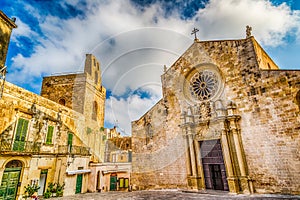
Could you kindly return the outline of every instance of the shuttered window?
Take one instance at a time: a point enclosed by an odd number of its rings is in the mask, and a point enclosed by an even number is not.
[[[15,139],[17,141],[25,141],[26,136],[27,132],[28,126],[29,121],[25,119],[21,118],[19,118],[17,128]]]
[[[19,118],[18,121],[17,128],[15,136],[14,144],[13,145],[13,150],[16,151],[23,151],[25,147],[25,141],[27,133],[29,121],[25,119],[21,118]]]
[[[52,144],[52,140],[53,136],[54,128],[53,126],[48,126],[48,128],[46,140],[46,144]]]

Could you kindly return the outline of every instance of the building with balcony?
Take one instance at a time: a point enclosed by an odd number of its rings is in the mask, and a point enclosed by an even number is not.
[[[0,103],[0,199],[12,200],[21,198],[25,193],[25,186],[30,185],[39,185],[38,195],[43,195],[49,186],[53,183],[64,185],[64,196],[70,195],[78,193],[83,193],[88,191],[88,175],[91,171],[89,164],[91,162],[102,162],[104,159],[104,152],[106,139],[103,126],[104,122],[104,114],[106,90],[101,83],[100,65],[96,58],[91,54],[87,54],[83,73],[76,73],[44,77],[42,85],[41,96],[33,93],[17,86],[11,83],[0,80],[3,87],[2,97]],[[16,27],[13,22],[1,12],[0,15],[0,22],[1,32],[9,34],[1,37],[1,47],[5,47],[1,53],[6,56],[7,47],[10,37],[11,29]],[[10,31],[6,30],[9,24]]]

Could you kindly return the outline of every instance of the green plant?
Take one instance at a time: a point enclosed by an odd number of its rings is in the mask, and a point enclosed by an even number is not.
[[[55,193],[56,189],[55,187],[55,183],[50,182],[48,185],[49,190],[51,193]],[[52,194],[52,196],[53,196],[53,195]]]
[[[58,183],[52,183],[50,182],[47,187],[46,191],[43,196],[44,196],[45,200],[46,199],[54,196],[54,193],[56,197],[60,197],[63,196],[63,192],[65,185],[65,183],[62,184]]]
[[[47,199],[51,197],[52,195],[52,191],[51,193],[49,188],[47,188],[45,193],[43,195],[44,198]]]
[[[27,199],[28,197],[32,197],[34,193],[36,193],[39,189],[40,187],[36,184],[32,184],[34,185],[27,184],[29,185],[25,186],[25,193],[24,198]]]
[[[62,197],[63,196],[63,192],[65,185],[65,184],[64,182],[61,186],[58,182],[56,185],[56,197]]]

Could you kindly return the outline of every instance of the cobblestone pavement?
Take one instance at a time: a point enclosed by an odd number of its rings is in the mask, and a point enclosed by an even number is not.
[[[248,195],[242,194],[238,195],[221,192],[212,191],[210,192],[200,193],[179,191],[173,190],[175,191],[167,190],[154,190],[152,191],[145,191],[123,192],[115,192],[93,193],[79,194],[71,196],[56,198],[53,200],[178,200],[201,200],[205,199],[214,200],[235,200],[242,199],[251,200],[271,200],[276,199],[274,200],[285,199],[300,199],[300,196],[276,195],[260,195],[256,194],[252,195]]]

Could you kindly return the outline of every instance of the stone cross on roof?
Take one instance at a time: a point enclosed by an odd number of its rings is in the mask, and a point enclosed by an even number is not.
[[[195,35],[195,40],[194,38],[195,43],[197,41],[199,41],[197,37],[196,33],[200,31],[196,28],[195,27],[192,31],[191,35],[195,34],[193,35]]]
[[[246,38],[248,38],[252,36],[251,30],[252,32],[252,27],[248,25],[246,27]]]

